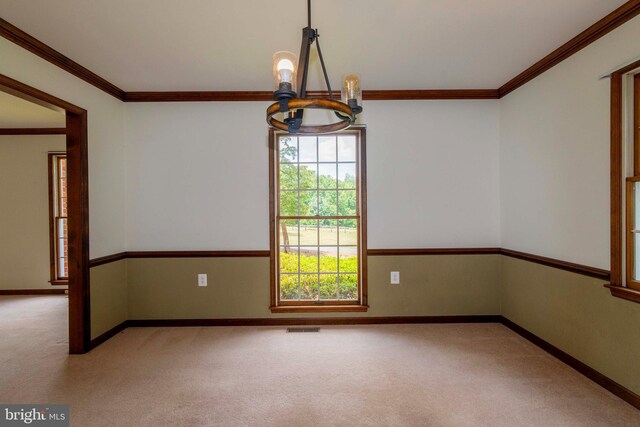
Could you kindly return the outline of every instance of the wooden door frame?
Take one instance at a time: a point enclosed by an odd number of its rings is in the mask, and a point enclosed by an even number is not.
[[[68,222],[69,280],[69,354],[81,354],[89,351],[91,338],[90,317],[89,247],[89,224],[88,145],[87,112],[86,110],[4,75],[0,74],[0,91],[37,103],[56,107],[66,112],[66,145],[68,169]]]

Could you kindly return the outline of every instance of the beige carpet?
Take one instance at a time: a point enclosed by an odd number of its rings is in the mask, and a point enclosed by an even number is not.
[[[0,403],[69,403],[73,426],[292,426],[315,425],[357,426],[585,426],[640,425],[640,412],[504,327],[496,324],[474,325],[418,325],[323,327],[320,333],[288,334],[281,327],[170,328],[130,328],[85,356],[66,355],[66,298],[55,296],[38,297],[0,297]]]

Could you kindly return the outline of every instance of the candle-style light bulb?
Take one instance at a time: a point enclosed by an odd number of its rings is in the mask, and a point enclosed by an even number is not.
[[[342,93],[342,100],[345,104],[349,105],[352,109],[358,113],[362,111],[362,92],[360,79],[357,74],[347,74],[343,80]]]

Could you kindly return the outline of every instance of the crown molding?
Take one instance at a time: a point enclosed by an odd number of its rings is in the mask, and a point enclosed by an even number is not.
[[[171,92],[126,92],[124,96],[124,102],[218,102],[241,101],[264,101],[273,102],[272,92],[266,91],[175,91]],[[489,89],[467,89],[463,90],[453,89],[441,89],[439,90],[363,90],[363,100],[371,101],[394,100],[440,100],[487,99],[499,99],[499,90]],[[329,96],[329,91],[307,91],[307,98],[325,98]],[[335,91],[331,94],[339,99],[341,94]]]
[[[40,57],[98,88],[120,100],[124,100],[124,91],[91,71],[70,59],[64,55],[3,19],[0,17],[0,35],[18,45]]]
[[[640,0],[632,0],[627,2],[579,34],[575,37],[534,64],[499,88],[500,99],[571,56],[628,21],[636,16],[640,13]]]
[[[497,89],[448,89],[388,90],[363,90],[363,100],[458,100],[481,99],[500,99],[620,26],[640,13],[640,0],[630,0],[549,54]],[[124,102],[218,102],[241,101],[272,101],[272,93],[268,91],[162,91],[156,92],[148,91],[126,92],[42,42],[8,22],[0,17],[0,35],[27,50]],[[329,93],[325,91],[308,91],[310,97],[326,97]],[[334,96],[339,96],[339,92],[334,92]]]
[[[139,92],[125,92],[124,102],[224,102],[247,101],[262,101],[273,102],[273,92],[267,91],[143,91]],[[306,95],[310,98],[325,98],[329,96],[329,91],[307,91]],[[333,91],[332,95],[337,98],[341,97],[340,91]]]

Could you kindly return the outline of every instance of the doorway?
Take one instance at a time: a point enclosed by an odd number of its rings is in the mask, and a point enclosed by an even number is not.
[[[66,136],[67,202],[67,246],[68,256],[67,265],[69,305],[69,354],[82,354],[90,350],[90,298],[89,275],[89,246],[88,159],[87,152],[88,148],[87,111],[79,107],[6,76],[0,74],[0,91],[49,108],[64,110],[65,116],[65,127],[53,129],[31,129],[27,130],[5,129],[1,132],[6,135],[12,132],[33,132],[30,134],[62,134]]]

